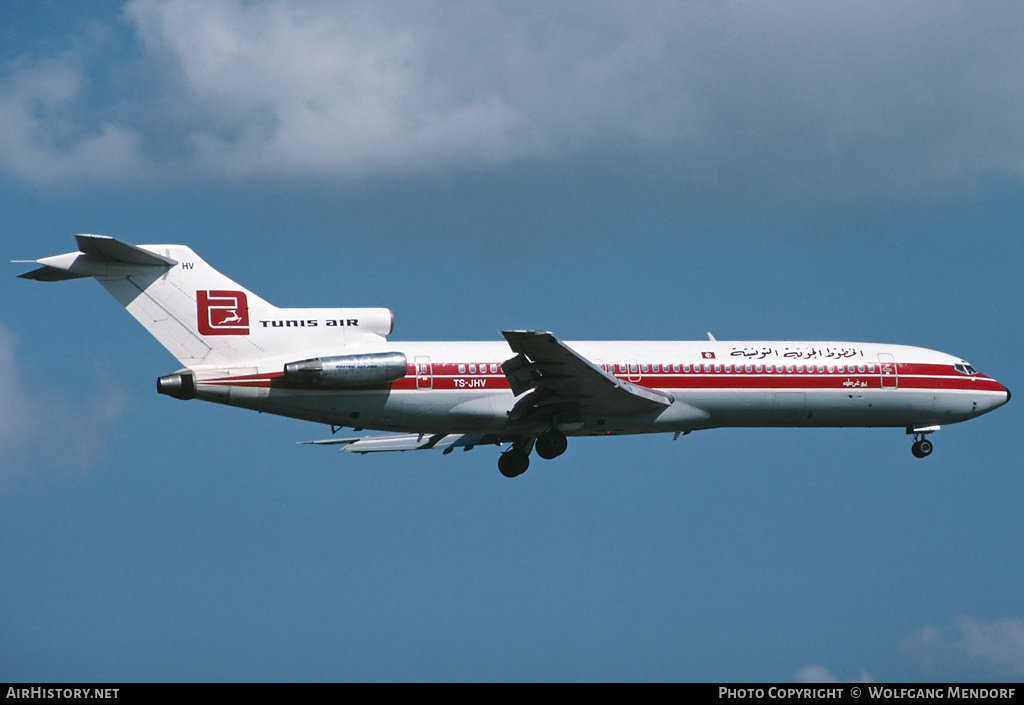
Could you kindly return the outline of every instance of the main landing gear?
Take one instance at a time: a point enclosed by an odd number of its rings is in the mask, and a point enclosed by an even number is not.
[[[536,445],[536,451],[538,456],[545,459],[552,459],[561,455],[566,451],[568,442],[565,434],[556,429],[550,429],[537,438]]]
[[[535,447],[538,456],[544,459],[552,459],[561,455],[566,451],[568,442],[565,434],[553,428],[545,432],[535,439],[528,439],[516,441],[511,449],[501,454],[498,461],[498,468],[502,475],[509,478],[516,477],[524,473],[529,467],[530,462],[529,455],[531,450]]]
[[[528,452],[515,447],[499,455],[498,466],[499,470],[502,475],[509,478],[514,478],[524,473],[528,469],[530,462]]]

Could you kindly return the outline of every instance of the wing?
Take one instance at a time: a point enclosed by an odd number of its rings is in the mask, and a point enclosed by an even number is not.
[[[500,445],[499,440],[494,436],[479,434],[444,434],[412,433],[410,434],[389,434],[351,438],[318,440],[301,442],[301,444],[324,445],[342,445],[340,452],[360,453],[437,449],[448,453],[458,446],[470,451],[475,445]]]
[[[583,414],[605,414],[618,416],[662,411],[673,403],[674,398],[664,391],[643,387],[618,378],[594,364],[547,332],[525,331],[504,331],[503,335],[517,356],[503,363],[502,368],[515,396],[534,389],[517,402],[509,416],[513,420],[560,417],[560,422],[567,422]]]

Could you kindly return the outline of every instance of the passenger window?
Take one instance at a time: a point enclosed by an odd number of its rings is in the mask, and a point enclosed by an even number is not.
[[[466,370],[466,366],[463,362],[458,365],[458,373],[461,374],[465,374]]]

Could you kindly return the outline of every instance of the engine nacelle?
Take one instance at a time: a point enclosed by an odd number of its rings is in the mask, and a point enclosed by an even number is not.
[[[284,382],[304,386],[338,388],[358,388],[388,384],[404,377],[407,371],[407,359],[404,354],[395,352],[322,357],[287,363],[284,367]]]
[[[158,378],[157,383],[157,390],[159,394],[168,395],[181,400],[190,400],[196,398],[197,390],[196,378],[194,373],[188,369]]]

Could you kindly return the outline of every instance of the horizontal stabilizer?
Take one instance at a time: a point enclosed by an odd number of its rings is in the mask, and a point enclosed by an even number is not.
[[[31,280],[50,282],[68,280],[87,277],[90,275],[73,273],[63,269],[44,265],[37,269],[19,275],[19,278]],[[29,262],[30,263],[36,263],[36,260],[14,260],[15,263]]]
[[[301,444],[322,445],[342,445],[340,452],[362,453],[435,449],[449,451],[457,446],[469,449],[476,445],[492,444],[497,445],[498,441],[494,437],[481,434],[444,434],[412,433],[371,436],[356,438],[332,439],[300,442]]]
[[[161,256],[137,246],[132,245],[108,236],[85,234],[75,235],[80,250],[86,254],[105,261],[148,266],[172,266],[178,263],[175,260]]]
[[[21,278],[42,281],[57,281],[94,276],[127,276],[149,267],[171,268],[177,261],[107,236],[80,234],[75,237],[81,251],[33,260],[15,262],[31,262],[42,266],[38,269],[22,274]]]

